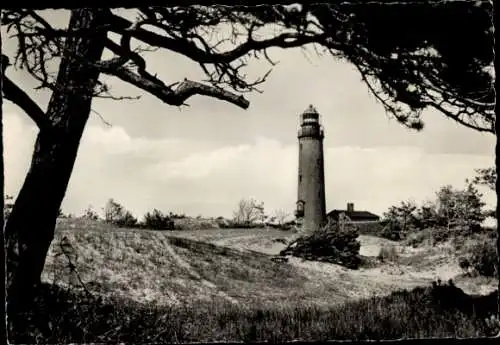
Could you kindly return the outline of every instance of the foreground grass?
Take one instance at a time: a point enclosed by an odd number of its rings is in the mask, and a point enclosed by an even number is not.
[[[75,290],[70,291],[54,285],[45,284],[41,288],[35,313],[20,315],[9,338],[12,343],[56,343],[127,342],[133,343],[162,342],[173,343],[186,342],[239,341],[274,341],[345,339],[361,340],[436,337],[474,337],[493,336],[499,329],[489,326],[485,321],[489,314],[496,312],[496,294],[474,298],[464,294],[454,287],[417,288],[410,291],[398,291],[384,297],[376,297],[335,307],[323,307],[290,303],[268,308],[244,306],[221,302],[202,303],[186,306],[165,306],[145,305],[122,299],[95,299]]]

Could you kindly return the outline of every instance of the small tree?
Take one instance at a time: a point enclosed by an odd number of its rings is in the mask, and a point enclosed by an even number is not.
[[[479,227],[486,217],[482,209],[485,204],[482,200],[482,195],[474,185],[474,184],[466,180],[467,186],[464,190],[458,192],[458,198],[457,196],[458,204],[457,203],[458,220],[459,224],[469,230]]]
[[[264,211],[264,206],[263,202],[259,202],[252,198],[246,199],[241,199],[238,204],[237,208],[233,214],[233,220],[235,225],[242,226],[252,226],[257,222],[263,220],[265,216]]]
[[[112,199],[109,199],[105,207],[105,221],[112,224],[116,225],[120,227],[134,227],[137,223],[137,219],[127,210],[120,204]]]
[[[416,215],[417,205],[412,201],[402,201],[399,206],[391,206],[388,211],[383,214],[383,218],[382,222],[386,224],[386,225],[382,233],[383,237],[385,237],[394,240],[398,240],[403,238],[408,232],[411,228],[415,227],[417,218]]]
[[[436,205],[436,209],[438,217],[438,221],[439,225],[443,225],[449,230],[455,225],[458,217],[458,193],[453,189],[451,185],[447,185],[440,188],[436,194],[437,196]]]

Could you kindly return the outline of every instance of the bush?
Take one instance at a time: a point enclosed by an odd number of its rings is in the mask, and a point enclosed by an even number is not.
[[[467,265],[466,260],[468,263],[470,268],[474,271],[480,275],[488,277],[498,277],[498,257],[495,242],[493,241],[483,241],[473,245],[469,250],[469,254],[464,257],[460,258],[459,265],[462,261],[462,266],[466,267]]]
[[[290,255],[300,257],[308,260],[323,261],[342,265],[349,268],[356,269],[359,267],[361,261],[359,255],[360,243],[357,239],[359,234],[356,227],[350,224],[341,226],[334,222],[322,229],[309,236],[300,237],[281,252],[280,255]]]
[[[152,212],[148,212],[144,215],[144,219],[143,226],[148,229],[157,230],[174,230],[174,222],[169,216],[164,214],[160,211],[155,208]]]
[[[433,228],[429,228],[422,230],[410,233],[405,240],[405,244],[411,246],[415,248],[422,245],[431,245],[433,246],[437,244],[445,241],[450,238],[452,234],[446,228],[440,227],[435,227]]]
[[[394,222],[390,221],[386,221],[381,223],[383,227],[380,233],[380,237],[395,241],[399,241],[403,239],[403,235],[402,230],[398,224]]]

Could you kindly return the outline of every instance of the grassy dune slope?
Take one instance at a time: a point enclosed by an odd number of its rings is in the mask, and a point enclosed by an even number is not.
[[[68,282],[68,275],[60,274],[67,266],[67,258],[64,254],[57,256],[58,245],[63,237],[67,238],[77,256],[73,259],[82,281],[86,283],[88,289],[104,295],[117,295],[130,298],[139,302],[153,301],[158,304],[194,303],[198,300],[216,300],[221,299],[235,303],[280,303],[291,299],[314,303],[335,303],[345,301],[348,296],[342,284],[331,285],[321,280],[313,281],[293,265],[273,263],[268,255],[251,251],[233,249],[187,239],[170,237],[164,232],[117,230],[105,232],[91,229],[84,231],[66,230],[58,231],[48,256],[43,276],[44,281],[57,283],[63,284]]]
[[[89,290],[104,296],[119,296],[143,303],[153,302],[158,305],[194,304],[198,301],[222,301],[242,305],[285,305],[295,304],[334,305],[351,300],[386,294],[400,289],[426,285],[440,274],[443,280],[456,273],[446,260],[437,256],[426,258],[426,254],[400,251],[400,260],[407,261],[406,265],[397,265],[389,262],[374,268],[366,268],[354,271],[326,263],[308,262],[292,257],[288,263],[274,263],[269,254],[277,254],[285,245],[275,239],[291,240],[295,235],[289,232],[261,229],[226,229],[164,232],[143,230],[117,229],[98,222],[80,220],[61,221],[48,255],[42,279],[47,282],[63,285],[78,285],[77,275],[68,271],[68,258],[75,264],[79,276]],[[374,256],[380,246],[390,244],[389,241],[367,236],[360,236],[363,251]],[[71,244],[68,255],[58,254],[62,238]],[[416,263],[428,262],[426,269],[414,267]]]

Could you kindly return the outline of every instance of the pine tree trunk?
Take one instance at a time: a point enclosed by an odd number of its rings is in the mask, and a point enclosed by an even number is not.
[[[82,134],[91,110],[92,95],[99,75],[98,71],[86,62],[99,60],[103,51],[105,32],[101,32],[83,37],[75,37],[68,39],[60,65],[57,79],[58,87],[53,92],[47,110],[47,115],[53,123],[53,129],[39,132],[36,142],[30,168],[7,222],[5,231],[7,242],[7,290],[9,306],[15,310],[32,301],[33,294],[40,280],[48,250],[53,239],[57,216],[69,182]],[[81,9],[72,11],[69,28],[96,28],[103,19],[102,10]]]

